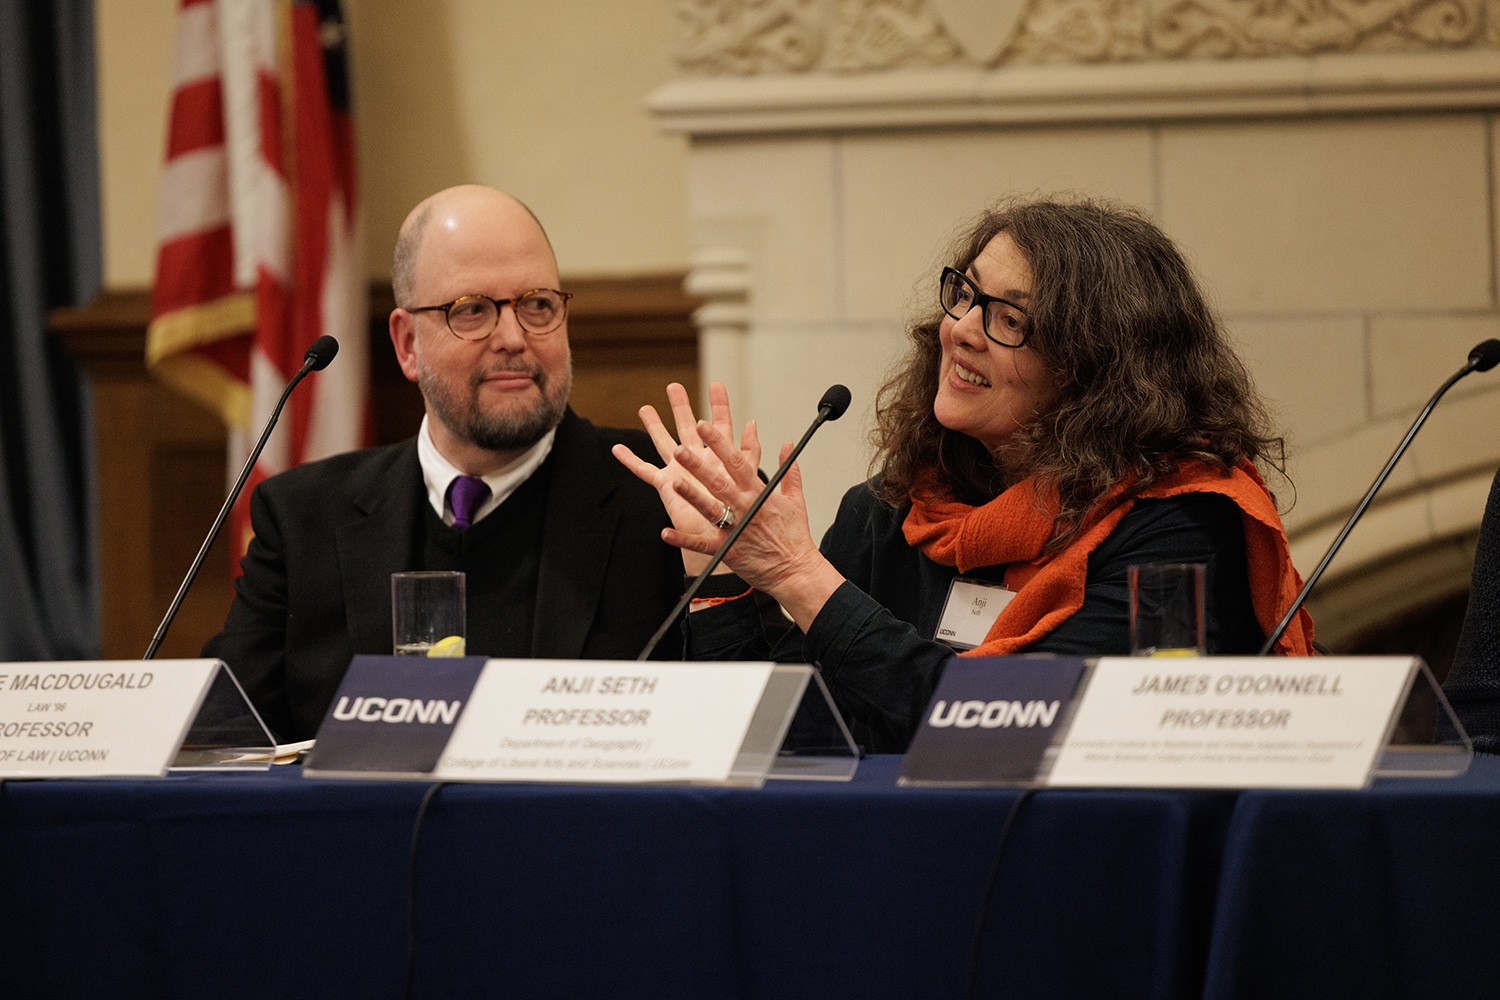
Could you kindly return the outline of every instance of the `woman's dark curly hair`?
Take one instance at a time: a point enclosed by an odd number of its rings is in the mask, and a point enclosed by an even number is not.
[[[1055,484],[1061,501],[1048,551],[1063,548],[1080,529],[1085,515],[1113,486],[1128,480],[1127,497],[1173,471],[1173,458],[1191,456],[1224,470],[1244,457],[1284,473],[1284,442],[1269,431],[1269,419],[1245,369],[1199,290],[1190,269],[1170,239],[1139,212],[1119,205],[1093,200],[1008,201],[984,213],[954,247],[953,266],[962,272],[1000,232],[1008,234],[1031,268],[1030,331],[1025,348],[1036,352],[1056,378],[1060,390],[1055,404],[1007,442],[1004,456],[992,455],[978,440],[940,425],[932,409],[941,374],[940,309],[909,328],[910,348],[879,390],[874,440],[877,493],[895,507],[920,494],[982,504],[1030,474]]]

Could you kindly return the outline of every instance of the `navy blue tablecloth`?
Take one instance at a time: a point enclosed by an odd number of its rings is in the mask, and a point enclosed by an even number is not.
[[[898,758],[869,758],[852,784],[772,783],[759,790],[511,785],[446,786],[430,810],[419,861],[417,996],[786,998],[956,996],[999,827],[1017,792],[895,788]],[[1026,803],[1011,836],[982,952],[981,997],[1466,997],[1500,996],[1500,758],[1484,757],[1460,780],[1382,780],[1366,792],[1040,791]],[[404,976],[407,848],[422,784],[306,780],[292,767],[265,774],[187,775],[158,780],[11,782],[0,787],[0,997],[399,997]]]
[[[419,871],[417,996],[787,998],[954,996],[959,991],[981,893],[1002,821],[1018,792],[896,788],[897,758],[870,758],[849,784],[774,782],[759,790],[460,784],[441,789],[424,826]],[[10,782],[0,792],[0,992],[20,997],[397,997],[404,977],[407,847],[422,784],[304,780],[294,767],[266,774],[190,775],[157,780]],[[1220,867],[1235,801],[1231,793],[1044,791],[1027,801],[1012,832],[984,945],[979,996],[1195,998],[1202,990]]]
[[[1226,846],[1205,991],[1207,1000],[1246,1000],[1347,997],[1375,1000],[1500,998],[1500,756],[1477,755],[1467,775],[1457,779],[1381,779],[1365,792],[1244,792],[1237,801]]]

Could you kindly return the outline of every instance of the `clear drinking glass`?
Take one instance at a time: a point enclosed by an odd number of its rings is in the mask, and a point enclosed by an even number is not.
[[[1130,635],[1132,656],[1190,656],[1206,654],[1205,586],[1206,566],[1200,563],[1185,564],[1149,564],[1128,566]]]
[[[394,656],[463,656],[465,652],[466,614],[464,573],[452,571],[420,571],[392,573],[393,633]]]

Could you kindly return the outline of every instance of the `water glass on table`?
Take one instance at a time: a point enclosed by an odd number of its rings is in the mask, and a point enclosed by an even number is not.
[[[1128,567],[1130,638],[1131,653],[1135,656],[1193,656],[1206,654],[1205,580],[1207,567],[1203,563],[1136,564]]]
[[[466,613],[464,573],[449,571],[393,572],[392,577],[393,638],[394,656],[465,656]]]

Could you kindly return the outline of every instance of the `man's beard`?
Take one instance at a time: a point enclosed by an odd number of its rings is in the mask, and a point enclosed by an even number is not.
[[[518,364],[497,366],[473,373],[469,380],[467,396],[426,367],[419,356],[417,363],[418,384],[425,401],[449,432],[462,440],[490,451],[503,452],[529,448],[559,424],[564,414],[571,387],[572,366],[569,354],[561,385],[550,393],[547,373],[539,368]],[[481,410],[479,399],[480,388],[486,376],[495,370],[515,370],[529,372],[541,397],[525,412],[486,413]]]

